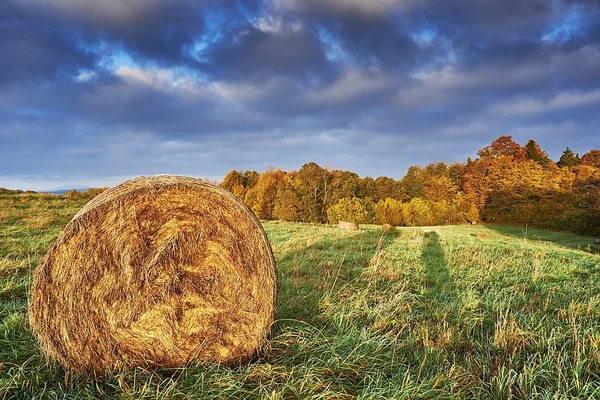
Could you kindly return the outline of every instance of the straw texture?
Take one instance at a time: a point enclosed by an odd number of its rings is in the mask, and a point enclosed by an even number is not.
[[[99,194],[78,212],[51,246],[45,258],[34,273],[29,310],[30,322],[44,352],[59,361],[67,368],[82,374],[103,372],[136,366],[180,366],[196,359],[234,364],[248,360],[263,344],[273,322],[277,287],[273,254],[264,230],[252,212],[237,198],[223,189],[197,179],[175,176],[138,177]]]

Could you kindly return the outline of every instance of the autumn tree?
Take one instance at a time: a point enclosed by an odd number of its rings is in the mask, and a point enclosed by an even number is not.
[[[330,183],[330,177],[329,172],[313,162],[304,164],[297,174],[296,180],[299,194],[303,203],[302,220],[308,222],[324,222],[326,214],[325,201],[328,197],[331,188]]]
[[[381,200],[373,206],[373,208],[377,221],[381,224],[390,224],[394,226],[399,226],[403,224],[403,204],[401,201],[391,198],[386,198],[385,200]]]
[[[231,170],[225,177],[219,185],[232,193],[238,197],[244,200],[246,189],[245,180],[243,174],[240,172],[235,170]]]
[[[465,172],[466,174],[466,165],[461,163],[455,162],[448,167],[447,172],[447,176],[452,180],[454,184],[458,189],[462,188]]]
[[[495,140],[488,146],[483,148],[477,153],[479,157],[483,158],[486,157],[493,157],[506,156],[511,157],[516,159],[520,159],[524,158],[524,151],[522,147],[512,139],[512,136],[501,136]]]
[[[375,180],[371,177],[365,177],[363,180],[363,190],[364,198],[374,202],[381,200],[377,191],[377,185],[376,187]]]
[[[247,203],[252,209],[259,219],[272,219],[278,188],[279,185],[285,175],[283,171],[270,168],[265,172],[259,175],[258,181],[255,186],[249,189],[246,195]]]
[[[581,159],[581,164],[584,165],[592,166],[596,168],[600,168],[600,150],[596,150],[594,149],[583,155]]]
[[[375,179],[375,184],[377,191],[377,198],[382,199],[391,198],[399,200],[403,199],[405,197],[402,189],[400,183],[391,178],[382,176]]]
[[[293,186],[292,175],[289,174],[284,177],[282,182],[278,188],[273,211],[273,218],[286,221],[300,221],[300,217],[303,205],[301,200]]]
[[[429,177],[424,181],[423,188],[424,198],[433,201],[450,201],[454,197],[458,190],[458,188],[453,180],[445,174],[440,176],[433,176]]]
[[[434,220],[430,207],[427,201],[423,199],[419,198],[415,198],[403,206],[403,220],[406,226],[423,226],[432,225]]]
[[[581,158],[568,147],[563,153],[559,162],[554,164],[535,141],[531,140],[522,148],[508,136],[502,136],[478,152],[479,158],[468,160],[466,164],[456,163],[450,165],[440,162],[410,167],[404,177],[398,181],[385,176],[374,179],[367,177],[363,179],[353,172],[337,170],[329,171],[313,163],[307,163],[297,172],[286,173],[272,168],[262,174],[252,171],[230,171],[220,185],[241,198],[262,219],[278,219],[290,221],[323,222],[342,219],[362,223],[369,222],[390,223],[394,225],[417,225],[450,224],[478,221],[524,224],[590,234],[600,233],[600,150],[591,150]]]
[[[327,207],[336,203],[340,199],[346,197],[351,198],[356,197],[365,198],[365,182],[355,173],[348,171],[334,170],[329,173],[330,187],[327,194],[327,198],[324,199],[324,206]]]

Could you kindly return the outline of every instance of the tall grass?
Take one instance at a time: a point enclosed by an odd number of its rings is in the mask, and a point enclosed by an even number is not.
[[[112,373],[96,382],[69,374],[54,362],[44,360],[31,334],[27,318],[27,296],[31,273],[56,235],[85,201],[81,199],[29,194],[1,194],[0,199],[0,398],[270,398],[348,399],[421,398],[600,398],[600,260],[589,238],[517,227],[483,226],[400,228],[391,235],[382,235],[376,226],[353,232],[317,225],[270,222],[264,223],[277,257],[280,289],[278,309],[269,347],[249,365],[231,368],[207,364],[193,364],[180,369],[142,370]]]

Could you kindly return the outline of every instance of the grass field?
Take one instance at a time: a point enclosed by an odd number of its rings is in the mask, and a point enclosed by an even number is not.
[[[27,320],[27,297],[33,270],[54,238],[86,200],[34,194],[0,194],[0,398],[91,398],[95,397],[140,398],[306,398],[340,399],[429,398],[600,398],[600,258],[591,238],[519,227],[497,226],[453,226],[398,229],[385,237],[375,225],[351,233],[326,226],[271,222],[264,223],[277,258],[280,290],[276,318],[269,347],[249,365],[233,368],[196,364],[179,369],[143,370],[112,374],[95,383],[65,372],[57,363],[44,361],[32,336]]]

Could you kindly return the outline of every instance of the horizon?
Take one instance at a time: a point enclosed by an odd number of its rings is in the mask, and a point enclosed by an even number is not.
[[[129,176],[123,176],[105,177],[93,180],[82,178],[75,178],[60,186],[48,186],[49,180],[38,177],[30,177],[13,182],[18,185],[30,181],[29,185],[20,187],[9,186],[11,181],[6,180],[0,175],[0,188],[12,190],[32,190],[38,192],[51,192],[67,190],[79,190],[108,187],[111,187],[123,182],[137,177],[142,175],[133,175]],[[368,175],[363,175],[355,171],[334,166],[327,163],[322,164],[316,163],[328,170],[341,170],[353,172],[358,174],[360,178],[370,177],[375,178],[382,176],[388,177],[398,181],[403,178],[410,167],[415,166],[424,167],[430,164],[442,162],[448,164],[457,163],[466,164],[468,158],[474,159],[479,157],[475,154],[463,160],[457,160],[450,162],[442,160],[431,161],[426,164],[416,164],[408,167],[401,175],[397,176],[391,174],[374,176]],[[218,183],[222,182],[226,174],[219,176],[211,176],[192,174],[186,176],[211,181]],[[280,170],[288,172],[294,172],[299,170],[301,166],[312,161],[307,161],[295,169],[286,169],[271,165],[263,170],[255,172],[261,173],[270,168],[274,168]],[[569,148],[576,154],[580,156],[593,149],[589,149],[579,152],[567,145],[564,149]],[[560,157],[560,154],[554,158],[552,154],[549,154],[550,159],[557,162]],[[164,174],[167,175],[180,175],[164,172],[154,174],[150,174],[147,176]],[[245,171],[244,169],[237,169],[231,168],[227,172],[232,170]],[[9,182],[9,185],[4,186],[1,182]],[[518,144],[524,146],[523,142]]]
[[[292,172],[308,162],[372,177],[385,176],[400,180],[411,165],[464,162],[499,136],[508,135],[523,146],[528,139],[536,140],[554,161],[567,146],[580,155],[600,146],[600,3],[582,0],[457,2],[384,0],[380,2],[292,0],[205,2],[168,1],[10,0],[0,3],[0,45],[5,59],[0,69],[0,187],[24,190],[49,190],[60,187],[108,187],[136,176],[166,173],[220,181],[231,170],[265,171],[270,166]]]

